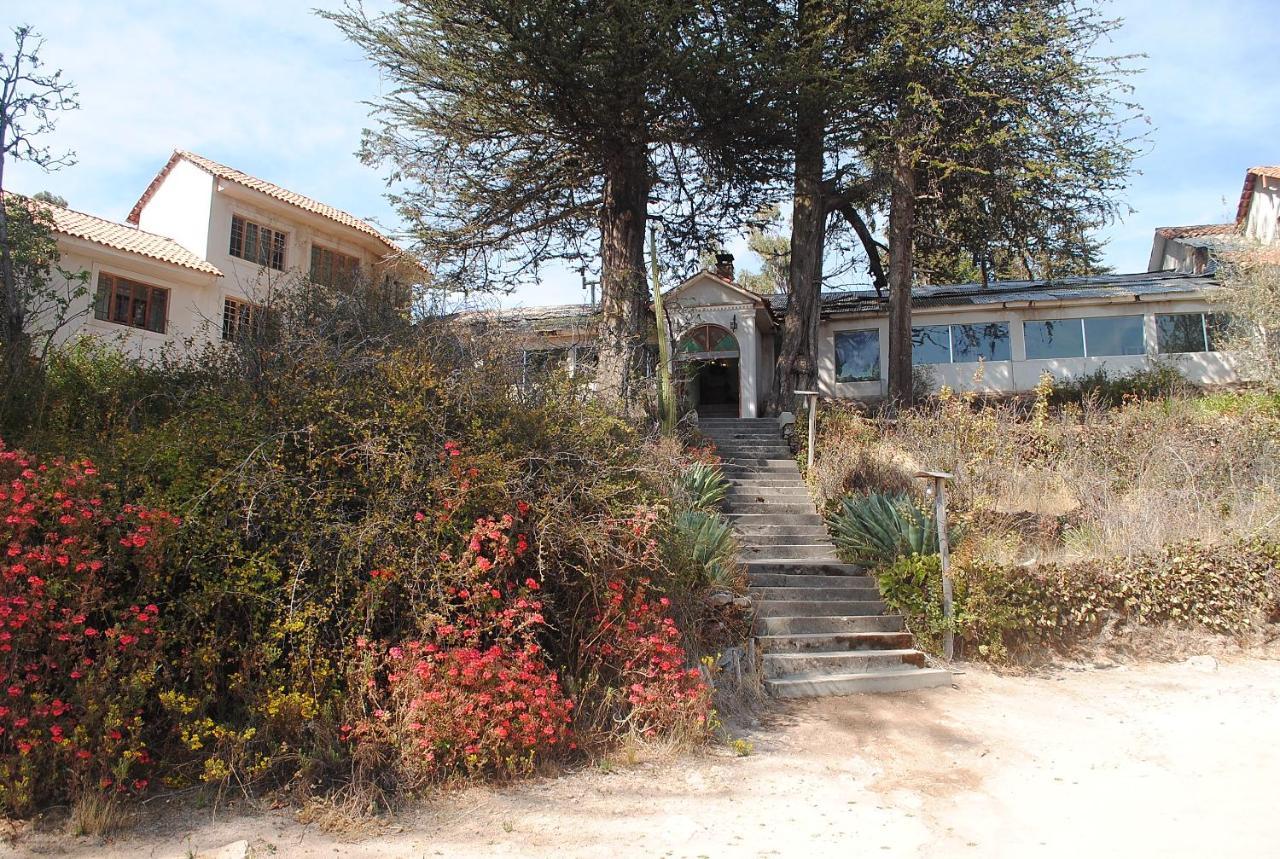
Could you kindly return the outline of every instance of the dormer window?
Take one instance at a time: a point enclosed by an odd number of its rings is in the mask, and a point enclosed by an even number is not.
[[[353,283],[358,278],[360,266],[359,259],[325,247],[313,244],[311,251],[311,278],[314,282],[329,286],[335,286]]]
[[[232,218],[229,255],[278,270],[283,270],[285,265],[285,254],[286,234],[236,215]]]

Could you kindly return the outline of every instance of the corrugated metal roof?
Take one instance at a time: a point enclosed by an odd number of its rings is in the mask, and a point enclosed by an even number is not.
[[[996,281],[985,288],[979,283],[927,286],[917,287],[913,292],[913,307],[984,305],[1023,302],[1050,302],[1199,292],[1217,286],[1214,277],[1207,275],[1193,275],[1169,272],[1114,274],[1033,281]],[[827,316],[836,314],[885,312],[887,301],[878,298],[874,291],[825,292],[822,297],[822,315]],[[768,297],[776,315],[786,309],[786,295]]]

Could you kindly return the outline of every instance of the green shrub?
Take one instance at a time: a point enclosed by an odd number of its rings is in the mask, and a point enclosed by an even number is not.
[[[1135,400],[1155,400],[1168,398],[1189,392],[1192,387],[1180,370],[1171,362],[1155,360],[1150,367],[1134,370],[1121,375],[1116,375],[1103,368],[1072,380],[1055,383],[1049,401],[1056,405],[1091,402],[1113,407]]]
[[[664,546],[668,567],[671,571],[679,588],[686,590],[695,590],[710,585],[730,587],[734,584],[737,570],[736,560],[737,544],[730,524],[719,515],[701,510],[688,510],[677,514],[673,519]]]
[[[678,476],[676,488],[677,499],[688,509],[708,511],[716,509],[722,504],[730,484],[719,467],[703,462],[694,462]]]
[[[1104,629],[1173,624],[1220,634],[1243,634],[1265,623],[1280,620],[1280,544],[1245,542],[1215,546],[1194,542],[1145,555],[1070,565],[1048,565],[1037,569],[972,562],[954,569],[954,630],[966,656],[1001,661],[1014,657],[1037,659],[1091,640]],[[924,647],[936,648],[943,630],[940,571],[937,558],[903,558],[880,572],[880,586],[888,604],[903,614]]]
[[[938,553],[937,529],[933,517],[923,512],[910,496],[874,493],[869,495],[848,495],[841,500],[836,510],[828,518],[828,526],[842,556],[855,563],[879,564],[891,562],[904,555],[929,555]],[[959,541],[960,530],[953,527],[948,535],[953,544]]]

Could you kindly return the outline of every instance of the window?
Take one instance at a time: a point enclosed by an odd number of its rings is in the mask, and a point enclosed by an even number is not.
[[[1026,359],[1037,360],[1085,357],[1083,320],[1078,318],[1028,322],[1024,322],[1024,335],[1026,347]]]
[[[94,311],[95,318],[163,334],[166,330],[169,290],[140,283],[100,271],[98,277]]]
[[[1144,355],[1146,350],[1145,343],[1144,317],[1140,315],[1128,315],[1122,316],[1085,318],[1083,322],[1086,352],[1089,357]]]
[[[1156,314],[1157,336],[1157,351],[1162,354],[1217,351],[1226,339],[1229,321],[1225,314],[1203,313],[1184,313],[1180,314]]]
[[[233,216],[232,221],[229,251],[230,255],[278,270],[284,270],[286,234],[237,216]]]
[[[715,325],[702,325],[687,333],[680,341],[676,349],[677,355],[686,354],[732,352],[738,352],[738,345],[735,337],[729,330]]]
[[[311,263],[310,276],[314,282],[330,286],[352,283],[358,277],[360,266],[360,259],[313,244],[311,250]]]
[[[926,326],[912,329],[912,364],[931,364],[950,363],[951,359],[950,334],[950,326]]]
[[[848,382],[879,381],[881,377],[879,331],[875,329],[856,330],[836,332],[834,339],[836,362],[836,382]]]
[[[1011,350],[1008,324],[1004,322],[991,322],[917,327],[912,329],[913,350],[912,355],[913,364],[971,363],[981,361],[1006,361],[1011,359]]]
[[[958,363],[984,361],[1008,361],[1011,356],[1011,349],[1008,323],[1003,322],[955,325],[951,326],[953,361]]]
[[[263,318],[261,308],[250,303],[227,296],[224,300],[224,307],[222,325],[222,338],[229,341],[248,338],[252,334],[261,332]]]

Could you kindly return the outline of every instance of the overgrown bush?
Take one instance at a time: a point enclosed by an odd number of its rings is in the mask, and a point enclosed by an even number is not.
[[[1244,542],[1214,546],[1193,542],[1130,558],[1031,568],[975,562],[955,566],[954,573],[954,627],[964,656],[1002,661],[1014,658],[1038,658],[1092,641],[1104,631],[1171,624],[1237,636],[1280,619],[1280,546],[1274,543]],[[902,558],[880,573],[880,586],[888,604],[904,614],[922,646],[936,649],[945,628],[942,615],[940,573],[937,556]]]
[[[376,785],[391,790],[458,777],[518,774],[584,740],[597,745],[633,725],[649,731],[706,722],[707,690],[693,682],[676,618],[697,618],[697,595],[683,591],[660,546],[666,512],[676,508],[668,468],[631,423],[593,400],[583,382],[555,373],[533,388],[520,387],[520,358],[499,339],[446,319],[409,323],[369,289],[342,292],[308,284],[281,292],[269,328],[247,340],[145,365],[79,346],[53,357],[34,413],[11,417],[31,450],[92,458],[115,482],[122,537],[140,511],[170,510],[183,521],[166,543],[166,562],[142,563],[145,552],[102,537],[103,571],[59,595],[104,593],[83,623],[120,634],[92,653],[95,699],[105,733],[90,755],[112,760],[119,772],[63,766],[67,746],[37,760],[17,746],[14,732],[0,737],[7,813],[74,796],[108,776],[115,787],[235,785],[246,790]],[[32,706],[80,706],[80,690],[60,683]],[[121,662],[120,642],[142,636],[133,626],[152,630],[134,662]],[[42,658],[61,659],[58,641],[23,644]],[[15,577],[2,596],[31,600],[20,579]],[[20,679],[39,675],[27,658],[9,669]],[[626,614],[613,607],[613,582],[627,594]]]
[[[1147,367],[1116,374],[1103,367],[1093,372],[1070,380],[1056,381],[1052,387],[1051,400],[1054,405],[1091,403],[1111,407],[1138,400],[1157,400],[1188,393],[1193,389],[1176,365],[1169,362],[1158,361]]]

